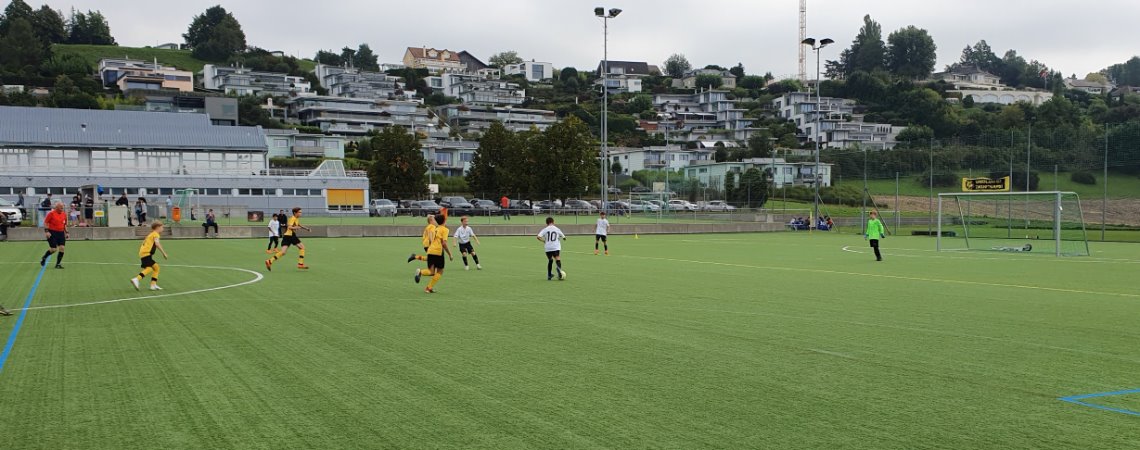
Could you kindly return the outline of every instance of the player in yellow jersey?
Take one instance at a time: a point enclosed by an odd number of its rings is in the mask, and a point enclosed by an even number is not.
[[[426,253],[433,237],[437,223],[434,214],[427,214],[427,225],[424,229],[422,235],[422,242],[425,255],[419,255],[412,253],[407,260],[409,263],[414,260],[427,261]]]
[[[139,250],[139,255],[141,262],[141,270],[136,277],[129,280],[136,290],[140,290],[140,281],[149,274],[151,278],[150,290],[155,291],[163,289],[157,285],[160,268],[153,258],[156,251],[160,251],[165,259],[169,259],[167,253],[162,246],[160,242],[160,236],[164,228],[163,223],[156,221],[151,224],[152,232],[146,237]]]
[[[298,269],[308,269],[309,267],[304,263],[305,251],[305,247],[297,235],[297,231],[302,229],[307,231],[311,231],[311,229],[300,224],[300,219],[302,215],[302,210],[299,206],[292,209],[293,216],[288,219],[287,226],[283,236],[281,246],[277,253],[271,259],[265,260],[266,269],[272,271],[272,264],[285,254],[290,246],[295,246],[299,249]]]
[[[418,284],[423,276],[431,276],[431,280],[425,289],[425,293],[434,293],[434,287],[439,281],[444,271],[445,261],[442,254],[446,253],[449,259],[454,260],[448,244],[449,232],[451,231],[445,226],[446,218],[441,215],[436,217],[437,225],[435,229],[427,251],[427,257],[428,269],[422,270],[417,270],[415,274],[415,280]]]

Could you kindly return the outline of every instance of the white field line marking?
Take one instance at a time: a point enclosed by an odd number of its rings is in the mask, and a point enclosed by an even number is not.
[[[228,289],[252,284],[260,281],[265,277],[261,273],[247,269],[231,267],[186,265],[176,265],[164,264],[165,267],[193,268],[201,269],[230,270],[244,272],[254,275],[253,279],[244,282],[228,285],[181,292],[135,297],[122,298],[73,304],[51,305],[31,307],[27,310],[43,310],[107,304],[131,301],[173,297]],[[126,263],[96,262],[73,262],[70,264],[117,265],[131,265]],[[1,263],[2,264],[23,264],[15,262]],[[14,309],[10,311],[19,311],[23,309]]]
[[[1040,259],[1044,261],[1085,263],[1090,262],[1110,262],[1131,263],[1135,264],[1140,263],[1140,260],[1133,259],[1088,256],[1077,259]],[[971,251],[967,249],[949,249],[940,251],[933,249],[894,248],[892,248],[892,252],[915,252],[942,253],[965,253]],[[961,258],[964,259],[994,259],[1005,260],[1001,258]],[[1099,250],[1094,250],[1093,253],[1102,253],[1105,251]],[[891,253],[898,257],[897,253]]]
[[[933,250],[910,249],[892,249],[891,254],[883,251],[884,255],[896,257],[971,260],[1031,262],[1068,263],[1087,264],[1104,264],[1108,263],[1127,264],[1140,264],[1139,260],[1097,258],[1093,257],[1084,257],[1064,259],[1057,259],[1048,254],[1044,253],[1037,255],[1023,255],[1003,257],[976,257],[954,256],[909,255],[894,252],[901,251],[912,251],[937,252]],[[861,254],[870,254],[866,251],[855,250],[849,246],[845,246],[841,249],[846,252]],[[939,253],[962,253],[969,252],[969,250],[945,250]],[[1014,259],[1019,257],[1022,259]]]

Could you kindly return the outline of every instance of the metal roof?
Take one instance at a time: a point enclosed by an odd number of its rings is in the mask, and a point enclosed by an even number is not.
[[[206,114],[45,108],[0,106],[0,146],[43,147],[171,149],[266,151],[267,147],[264,131],[259,127],[214,126]]]

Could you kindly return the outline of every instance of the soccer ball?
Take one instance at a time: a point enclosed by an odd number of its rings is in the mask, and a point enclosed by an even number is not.
[[[559,274],[559,280],[565,280],[567,275],[565,271],[560,271]]]

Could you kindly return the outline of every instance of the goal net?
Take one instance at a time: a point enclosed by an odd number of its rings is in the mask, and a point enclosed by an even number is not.
[[[943,193],[938,196],[937,251],[970,250],[1041,254],[1061,256],[1086,256],[1090,254],[1079,196],[1073,192],[1047,192],[977,193]]]

